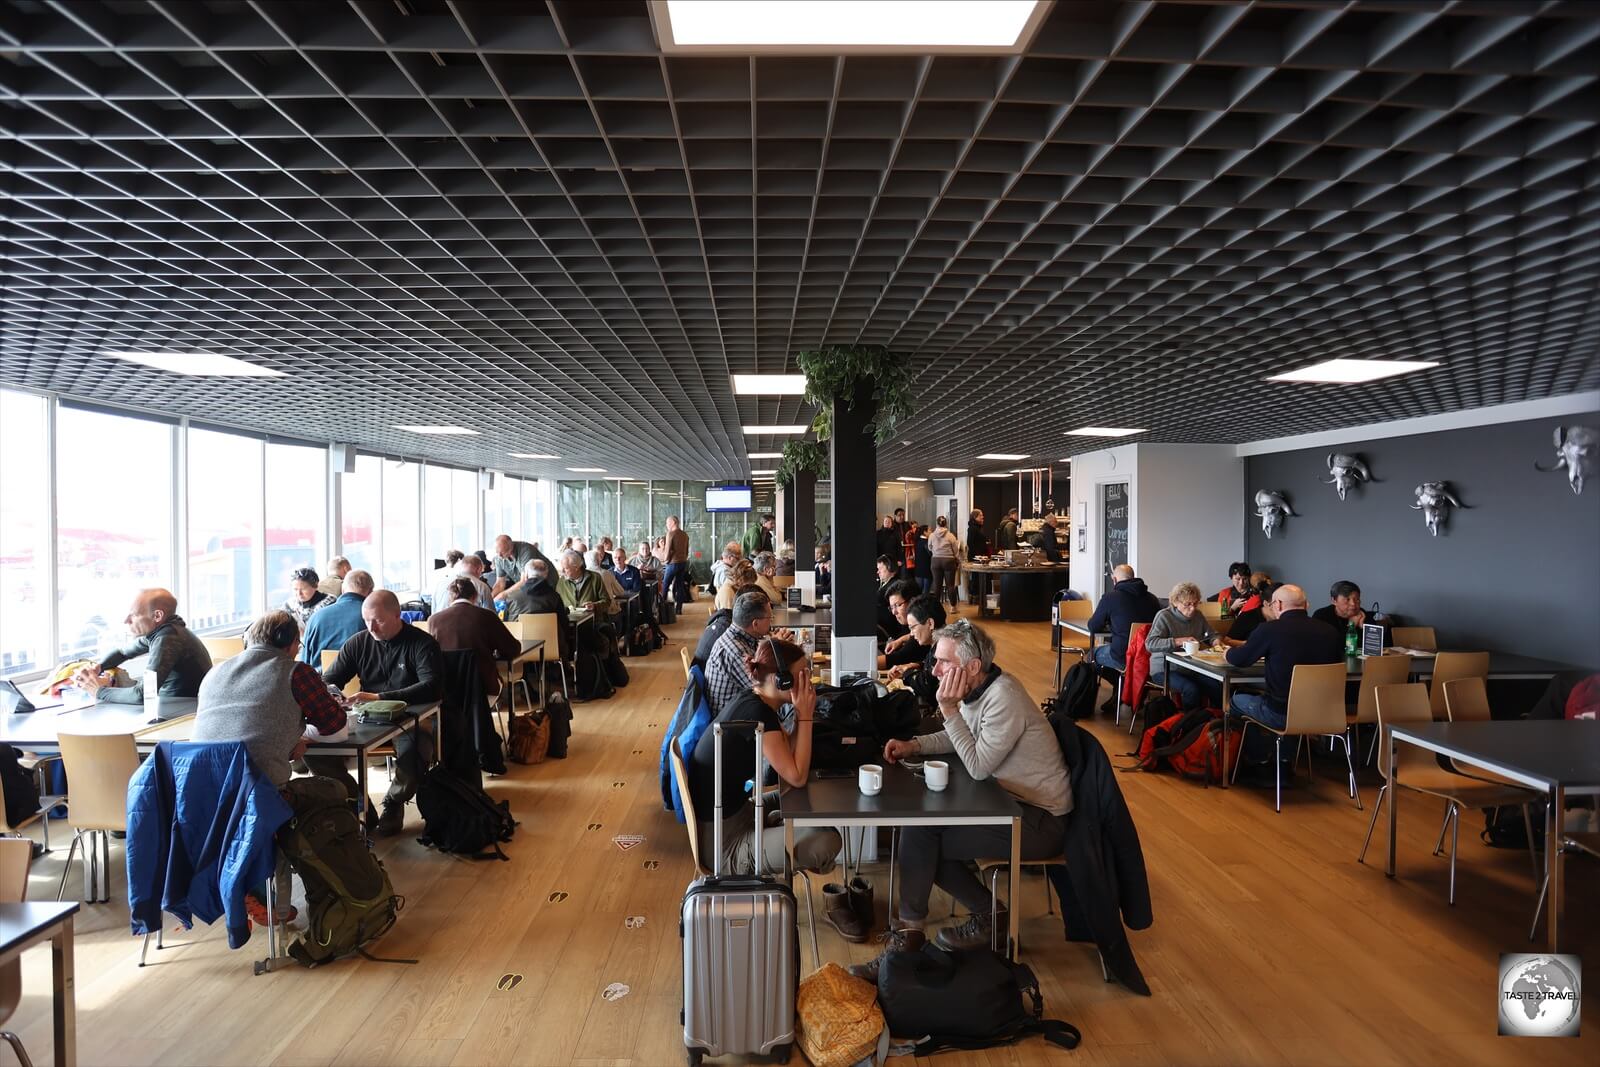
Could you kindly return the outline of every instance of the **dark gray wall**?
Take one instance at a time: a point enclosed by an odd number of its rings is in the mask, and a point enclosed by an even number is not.
[[[1548,466],[1555,458],[1552,433],[1559,424],[1600,426],[1600,413],[1370,441],[1351,440],[1339,446],[1248,457],[1246,463],[1247,548],[1250,564],[1305,587],[1313,609],[1325,603],[1330,582],[1346,577],[1361,586],[1364,600],[1416,624],[1434,626],[1442,649],[1498,649],[1600,668],[1600,475],[1587,481],[1582,495],[1573,495],[1564,472],[1538,473],[1533,462]],[[1465,509],[1453,509],[1438,538],[1429,535],[1420,511],[1411,510],[1416,485],[1426,480],[1448,480]],[[1362,453],[1377,483],[1353,490],[1342,504],[1325,478],[1328,451]],[[1254,513],[1253,494],[1260,489],[1283,490],[1296,512],[1268,541]]]

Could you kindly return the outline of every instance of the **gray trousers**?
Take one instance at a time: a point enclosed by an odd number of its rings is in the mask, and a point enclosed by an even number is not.
[[[723,821],[721,873],[747,876],[755,873],[754,822],[755,805],[749,803],[743,811]],[[841,836],[832,828],[819,827],[795,830],[794,864],[796,869],[816,873],[832,870],[841,849]],[[785,833],[781,821],[774,824],[769,821],[762,834],[762,874],[779,874],[785,868]],[[699,827],[700,857],[709,866],[713,853],[713,828],[710,822],[702,822]]]
[[[926,919],[932,887],[936,885],[970,911],[987,915],[994,901],[989,891],[967,865],[977,859],[1004,859],[1010,856],[1011,831],[1009,826],[955,826],[951,827],[906,827],[901,830],[898,850],[899,878],[899,919],[904,925],[920,926]],[[1023,861],[1059,858],[1064,845],[1064,819],[1030,805],[1018,802],[1023,812],[1021,846]]]
[[[937,598],[952,605],[958,604],[959,598],[957,579],[959,561],[954,557],[932,557],[931,564],[932,586],[930,591]]]
[[[424,768],[432,761],[434,750],[434,736],[431,730],[419,726],[414,729],[409,727],[396,736],[392,743],[395,750],[395,761],[391,782],[385,797],[385,802],[404,803],[414,796]],[[344,784],[351,799],[356,800],[359,795],[359,783],[350,771],[347,757],[307,754],[304,761],[313,773],[340,781]]]

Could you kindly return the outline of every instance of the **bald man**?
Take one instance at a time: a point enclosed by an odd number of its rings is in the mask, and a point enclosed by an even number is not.
[[[1269,610],[1263,613],[1270,619],[1257,626],[1242,645],[1229,649],[1225,657],[1232,666],[1249,667],[1265,657],[1265,690],[1234,691],[1231,712],[1280,730],[1285,726],[1288,695],[1295,665],[1341,663],[1345,661],[1343,633],[1308,615],[1306,593],[1296,584],[1283,584],[1272,594]],[[1243,755],[1247,762],[1261,763],[1270,758],[1271,752],[1265,731],[1250,731]]]
[[[165,697],[196,697],[201,681],[212,665],[209,653],[176,612],[177,600],[171,592],[160,587],[139,590],[124,621],[134,639],[132,643],[105,656],[95,668],[82,668],[74,677],[74,685],[106,703],[138,704],[145,700],[144,675],[153,671],[157,677],[159,695]],[[143,670],[138,672],[131,685],[117,686],[111,669],[139,656],[147,657]]]
[[[389,590],[376,590],[364,599],[360,610],[365,628],[348,639],[322,677],[328,684],[341,689],[354,678],[360,678],[361,690],[350,699],[357,704],[378,700],[399,700],[411,705],[429,703],[441,698],[443,679],[441,648],[427,631],[403,622],[397,597]],[[414,796],[425,763],[431,759],[435,741],[430,729],[408,727],[395,738],[395,770],[376,828],[381,835],[399,834],[403,826],[405,802]],[[353,800],[359,796],[357,784],[347,771],[343,756],[306,756],[306,763],[318,774],[343,780]]]

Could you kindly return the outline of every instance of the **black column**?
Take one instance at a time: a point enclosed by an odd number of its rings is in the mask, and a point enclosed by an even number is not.
[[[809,571],[814,569],[814,557],[816,520],[815,497],[816,476],[809,471],[799,471],[794,482],[785,492],[786,502],[791,502],[786,513],[786,527],[795,544],[797,570]]]
[[[777,540],[780,544],[783,539],[794,539],[798,546],[798,539],[796,531],[796,495],[795,488],[792,484],[788,486],[779,486],[777,490],[777,505],[776,512],[778,525]]]
[[[838,401],[832,407],[832,434],[830,460],[833,501],[832,571],[833,575],[833,632],[836,637],[875,637],[877,627],[875,588],[876,443],[869,423],[875,415],[875,403],[870,382],[858,387],[854,407]]]

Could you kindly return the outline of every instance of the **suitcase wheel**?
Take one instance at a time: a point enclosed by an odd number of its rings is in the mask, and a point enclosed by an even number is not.
[[[704,1050],[699,1048],[690,1048],[686,1050],[689,1067],[700,1067],[704,1056]]]

